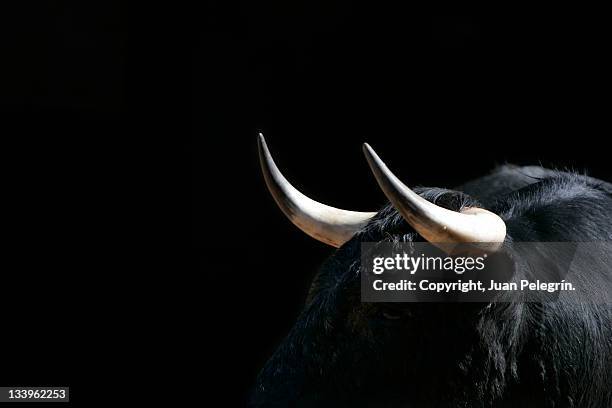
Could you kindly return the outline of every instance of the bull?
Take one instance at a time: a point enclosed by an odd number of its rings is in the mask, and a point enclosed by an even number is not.
[[[583,175],[533,166],[521,167],[506,165],[452,190],[437,188],[409,188],[394,175],[369,145],[364,144],[364,153],[375,178],[390,203],[378,212],[348,211],[324,205],[300,193],[284,177],[275,164],[261,133],[258,140],[261,168],[267,186],[278,206],[299,229],[316,239],[339,249],[319,269],[312,283],[303,310],[293,328],[259,373],[250,402],[252,406],[498,407],[612,407],[612,306],[606,302],[562,302],[418,303],[366,303],[360,301],[360,242],[486,243],[492,252],[502,248],[511,253],[517,242],[612,242],[612,184]],[[598,291],[609,291],[612,286],[612,250],[599,251],[579,273],[581,282],[596,296]],[[525,275],[525,265],[516,265],[515,276]]]

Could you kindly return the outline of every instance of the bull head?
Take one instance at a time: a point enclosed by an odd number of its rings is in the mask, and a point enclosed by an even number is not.
[[[409,189],[387,167],[367,143],[363,151],[377,181],[390,203],[377,212],[354,212],[331,207],[308,198],[293,187],[276,167],[262,135],[258,139],[261,165],[265,181],[277,204],[293,223],[309,235],[339,249],[320,267],[312,282],[303,309],[294,326],[258,375],[250,402],[255,407],[317,406],[502,407],[528,406],[609,407],[612,400],[609,372],[612,341],[612,310],[601,302],[610,282],[611,250],[589,248],[587,256],[578,259],[572,254],[536,248],[535,257],[527,256],[516,243],[607,241],[611,235],[612,186],[600,180],[544,169],[506,167],[452,190],[429,188]],[[516,281],[568,272],[562,262],[570,257],[588,303],[578,303],[560,296],[559,301],[526,302],[523,293],[511,294],[491,303],[362,302],[360,295],[363,272],[360,260],[362,242],[396,243],[426,241],[453,255],[468,242],[492,252],[505,245],[488,259],[492,270]],[[480,207],[482,201],[500,216]]]

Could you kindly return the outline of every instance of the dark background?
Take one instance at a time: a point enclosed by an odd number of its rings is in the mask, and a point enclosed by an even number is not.
[[[262,131],[281,170],[298,189],[318,201],[346,209],[373,211],[385,203],[361,152],[361,143],[368,141],[406,184],[449,187],[486,173],[499,163],[536,164],[587,171],[592,176],[611,180],[608,109],[609,87],[609,23],[595,12],[584,16],[580,10],[492,10],[395,8],[374,3],[360,4],[347,1],[241,2],[213,1],[199,29],[193,52],[193,79],[192,142],[187,151],[193,167],[193,250],[197,265],[194,273],[201,278],[204,317],[198,320],[212,345],[203,346],[204,368],[215,374],[211,389],[220,396],[242,404],[257,373],[294,322],[318,264],[334,250],[304,235],[284,217],[267,192],[259,170],[256,146],[256,133]]]
[[[0,329],[0,386],[71,386],[71,402],[77,405],[86,401],[106,398],[99,386],[119,347],[113,349],[120,342],[127,348],[127,340],[111,331],[119,324],[112,316],[117,307],[119,282],[116,269],[102,266],[111,253],[118,252],[118,240],[99,239],[108,225],[109,212],[122,198],[117,198],[117,190],[108,191],[118,158],[115,153],[124,145],[129,126],[126,119],[127,45],[127,14],[124,8],[112,3],[43,1],[2,5],[0,12],[0,151],[2,158],[2,255],[0,293],[0,308],[3,317]],[[86,396],[84,389],[93,392]]]

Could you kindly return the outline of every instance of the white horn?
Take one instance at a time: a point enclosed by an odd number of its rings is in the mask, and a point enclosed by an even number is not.
[[[374,216],[377,212],[362,212],[348,211],[325,205],[309,198],[293,187],[281,173],[274,162],[261,132],[258,139],[258,147],[261,167],[267,187],[277,204],[286,216],[299,228],[310,236],[320,241],[335,247],[339,247],[347,241]]]
[[[436,205],[421,197],[401,182],[387,167],[369,145],[365,142],[363,149],[370,167],[379,185],[386,196],[407,222],[424,238],[429,242],[436,245],[447,252],[452,252],[455,244],[466,243],[474,243],[483,244],[485,250],[492,251],[498,250],[505,238],[506,228],[504,221],[497,215],[484,209],[472,207],[459,212],[452,211]]]

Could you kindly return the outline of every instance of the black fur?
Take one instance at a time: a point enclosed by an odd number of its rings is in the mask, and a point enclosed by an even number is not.
[[[252,399],[252,406],[351,406],[460,407],[612,407],[612,309],[610,304],[553,302],[547,303],[435,303],[388,305],[360,303],[360,243],[366,241],[408,242],[422,240],[391,206],[385,206],[367,226],[333,255],[323,266],[313,282],[304,310],[288,336],[260,373]],[[484,207],[500,215],[507,224],[506,248],[512,253],[514,243],[522,241],[555,242],[612,241],[612,185],[580,175],[532,167],[504,166],[490,175],[452,190],[433,188],[414,189],[424,198],[455,211],[470,206]],[[612,253],[604,252],[588,261],[583,267],[582,283],[595,291],[612,288]],[[530,276],[529,264],[520,264],[514,279]],[[390,312],[402,317],[398,320],[387,320],[382,315]]]

